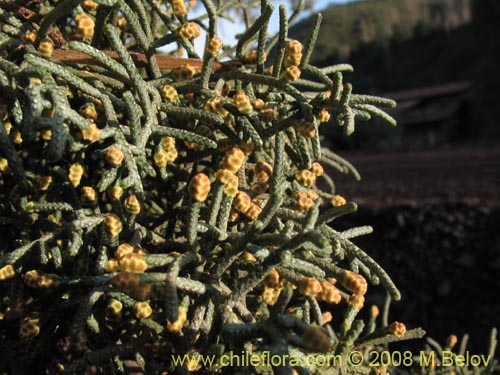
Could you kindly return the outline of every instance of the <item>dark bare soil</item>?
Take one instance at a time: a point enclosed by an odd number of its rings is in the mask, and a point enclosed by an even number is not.
[[[470,333],[470,349],[484,352],[487,348],[490,329],[494,326],[500,328],[500,176],[500,148],[450,150],[408,154],[343,155],[357,167],[364,179],[359,183],[345,178],[336,178],[337,191],[350,200],[358,202],[360,207],[357,213],[338,221],[335,226],[349,227],[363,225],[373,225],[374,234],[359,238],[356,242],[379,262],[387,270],[402,292],[402,301],[391,305],[391,320],[403,321],[410,327],[423,326],[430,336],[443,343],[447,336],[452,333],[459,335]],[[369,302],[383,304],[382,288],[381,295]]]
[[[500,143],[497,147],[465,148],[457,150],[449,150],[407,153],[395,153],[341,154],[357,168],[363,179],[357,183],[351,176],[337,175],[336,181],[339,192],[354,201],[365,207],[385,207],[395,205],[418,205],[424,203],[437,203],[445,201],[467,201],[473,204],[481,204],[489,207],[500,205]]]

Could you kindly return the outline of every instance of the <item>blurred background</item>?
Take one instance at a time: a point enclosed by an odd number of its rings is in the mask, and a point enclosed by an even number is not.
[[[346,137],[338,126],[322,124],[323,143],[357,166],[362,178],[360,182],[332,170],[338,193],[360,204],[359,212],[335,223],[346,228],[361,225],[373,225],[374,233],[356,241],[387,270],[402,292],[402,302],[392,304],[391,319],[402,321],[410,327],[423,326],[430,336],[443,343],[448,335],[470,333],[470,349],[485,352],[492,326],[500,327],[500,141],[500,0],[369,0],[339,3],[316,0],[310,6],[323,12],[323,24],[311,63],[320,67],[338,63],[351,63],[355,72],[344,76],[345,81],[352,82],[356,93],[367,93],[397,99],[398,107],[390,112],[399,122],[396,129],[378,121],[358,124],[354,135]],[[290,36],[300,40],[307,40],[315,18],[311,16],[303,19],[291,29]],[[368,302],[383,304],[383,292],[379,296]]]

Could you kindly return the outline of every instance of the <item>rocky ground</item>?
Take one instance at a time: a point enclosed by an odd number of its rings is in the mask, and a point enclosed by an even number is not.
[[[360,239],[356,242],[377,260],[387,270],[402,292],[402,302],[392,304],[391,319],[403,321],[410,327],[421,326],[433,337],[443,342],[450,333],[460,334],[471,333],[470,346],[472,350],[485,352],[491,327],[500,327],[500,229],[500,148],[489,147],[402,154],[366,154],[342,155],[357,167],[363,178],[359,183],[343,176],[335,179],[338,192],[361,205],[358,213],[342,219],[336,225],[347,227],[372,224],[375,233]],[[382,295],[370,302],[383,303]]]

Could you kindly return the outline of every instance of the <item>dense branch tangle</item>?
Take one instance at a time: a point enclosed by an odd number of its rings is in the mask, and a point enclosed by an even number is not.
[[[3,303],[16,304],[16,295],[31,296],[42,303],[21,311],[19,336],[32,346],[6,345],[2,350],[28,359],[19,368],[40,361],[40,366],[59,366],[69,374],[94,366],[104,372],[112,366],[121,371],[133,361],[147,373],[159,373],[173,366],[169,353],[208,352],[216,341],[224,344],[223,352],[252,344],[254,349],[285,355],[291,346],[309,350],[345,354],[357,341],[382,343],[406,336],[402,325],[392,325],[374,332],[374,319],[366,328],[356,317],[363,304],[368,282],[384,285],[394,300],[400,294],[384,270],[350,239],[372,230],[364,227],[340,233],[331,227],[333,221],[357,208],[336,193],[332,179],[324,174],[322,163],[358,177],[354,167],[335,153],[320,148],[319,125],[332,119],[352,134],[356,120],[368,120],[373,114],[394,122],[379,106],[394,107],[392,100],[353,94],[351,85],[343,82],[342,72],[353,70],[346,64],[319,69],[308,64],[320,26],[320,16],[302,53],[302,43],[287,38],[288,18],[285,7],[280,8],[280,32],[270,36],[266,30],[273,7],[268,1],[261,1],[261,15],[242,36],[234,52],[217,37],[217,18],[226,17],[228,2],[201,1],[207,15],[190,21],[190,7],[181,0],[165,3],[133,0],[67,1],[30,4],[32,11],[46,16],[29,22],[20,18],[18,10],[0,10],[0,82],[2,93],[0,112],[1,224],[14,234],[12,240],[1,244],[0,279],[14,289]],[[55,355],[51,364],[41,361],[42,348],[52,340],[71,344],[68,350]],[[156,48],[174,43],[189,56],[185,59],[161,54]],[[204,57],[200,59],[192,44],[203,28],[207,33]],[[276,57],[271,65],[265,60],[270,48],[276,48]],[[276,373],[291,374],[290,364],[273,369]],[[330,186],[328,192],[317,187],[322,179]],[[342,321],[329,323],[329,312]],[[217,62],[225,54],[231,62]]]

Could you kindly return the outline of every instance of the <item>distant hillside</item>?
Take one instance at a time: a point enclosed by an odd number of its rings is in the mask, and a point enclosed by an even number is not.
[[[367,0],[349,4],[334,6],[324,11],[321,32],[312,60],[315,65],[323,66],[340,62],[350,62],[357,70],[353,77],[353,82],[359,89],[377,92],[457,80],[469,79],[477,68],[474,38],[470,25],[472,18],[471,6],[472,0]],[[307,38],[314,22],[311,17],[292,28],[291,35],[300,40]]]
[[[439,86],[451,83],[470,82],[468,113],[467,125],[462,127],[468,131],[455,134],[457,139],[467,139],[488,140],[500,137],[500,120],[497,112],[500,84],[500,0],[365,0],[347,4],[333,6],[323,11],[323,21],[317,44],[311,59],[312,63],[320,67],[338,63],[351,63],[355,70],[354,74],[347,74],[345,80],[352,83],[356,92],[378,94]],[[315,17],[310,17],[295,25],[290,31],[290,37],[305,41],[310,35]],[[361,132],[366,131],[365,139],[374,139],[375,127],[362,128],[348,141],[338,134],[331,138],[341,143],[363,145]],[[394,132],[387,132],[388,138],[395,137]],[[335,128],[334,132],[341,131]]]

